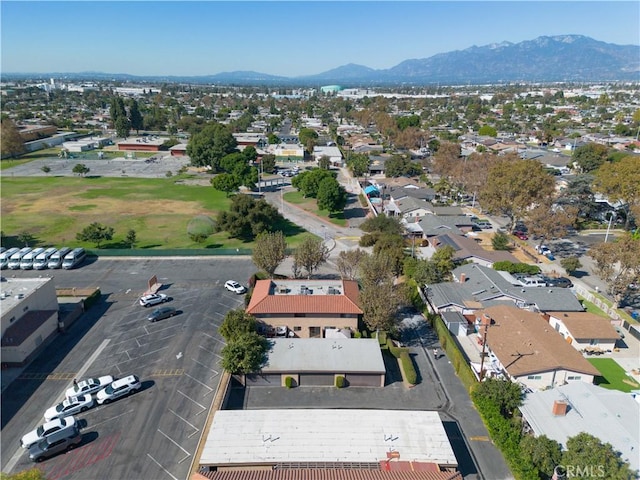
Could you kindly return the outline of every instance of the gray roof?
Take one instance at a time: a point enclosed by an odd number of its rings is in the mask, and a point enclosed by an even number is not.
[[[640,428],[640,405],[630,394],[602,388],[592,384],[576,381],[557,388],[527,394],[520,409],[536,436],[545,435],[566,447],[566,440],[582,432],[588,432],[603,441],[610,444],[621,453],[621,458],[630,464],[632,469],[640,469]],[[565,401],[569,406],[567,414],[562,416],[554,416],[552,412],[554,401]]]
[[[394,200],[394,202],[398,208],[401,214],[408,213],[420,209],[424,209],[433,212],[433,205],[426,201],[419,199],[411,197],[405,197],[398,200]]]
[[[321,338],[291,339],[272,339],[272,346],[268,354],[268,364],[262,368],[262,373],[301,372],[332,373],[336,372],[345,373],[368,373],[385,374],[385,368],[379,344],[377,339],[325,339]]]
[[[409,197],[415,198],[421,200],[431,200],[436,197],[436,193],[434,189],[430,188],[414,188],[406,186],[401,187],[391,187],[389,190],[389,194],[394,200],[398,200],[402,198]]]
[[[503,304],[507,301],[515,302],[520,308],[535,307],[542,312],[551,311],[584,311],[582,305],[570,289],[534,287],[516,287],[504,278],[501,272],[476,264],[467,264],[454,269],[452,273],[455,279],[459,280],[462,274],[466,276],[464,284],[457,282],[448,282],[431,285],[431,301],[438,308],[443,308],[450,305],[475,309],[484,308],[498,304]]]
[[[442,206],[440,207],[434,207],[434,214],[442,216],[459,216],[463,215],[462,207],[452,206]]]
[[[447,233],[453,233],[461,235],[465,233],[458,227],[468,227],[468,229],[472,229],[472,224],[470,217],[462,215],[458,216],[443,216],[429,215],[420,218],[417,223],[420,225],[425,236],[435,236]]]

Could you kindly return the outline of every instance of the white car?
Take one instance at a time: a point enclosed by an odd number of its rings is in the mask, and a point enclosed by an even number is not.
[[[139,300],[140,305],[144,307],[149,307],[155,305],[164,303],[170,300],[166,294],[150,294],[148,295],[142,296]]]
[[[109,375],[96,378],[86,378],[67,390],[65,395],[68,398],[80,395],[90,395],[105,387],[114,381],[113,377]]]
[[[230,281],[225,282],[225,288],[229,291],[233,292],[237,294],[242,294],[246,292],[246,288],[242,285],[241,285],[237,282],[232,280],[228,280]]]
[[[137,376],[133,375],[128,376],[120,379],[113,382],[108,386],[97,393],[96,398],[98,404],[107,404],[114,400],[130,393],[134,393],[141,389],[142,386]]]
[[[57,418],[61,418],[83,412],[94,406],[94,401],[91,395],[81,395],[76,397],[68,398],[58,404],[47,409],[44,415],[45,420],[48,422]]]
[[[63,418],[58,418],[39,426],[34,430],[28,433],[23,436],[20,443],[23,448],[28,449],[33,445],[44,439],[53,433],[67,427],[70,427],[76,424],[75,417],[71,416]]]

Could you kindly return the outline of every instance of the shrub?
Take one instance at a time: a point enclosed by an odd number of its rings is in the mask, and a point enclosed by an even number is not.
[[[368,206],[368,204],[365,195],[362,193],[361,192],[358,196],[360,203],[362,207],[367,208]]]
[[[366,330],[362,330],[361,334],[362,338],[368,338],[369,336],[369,332]]]
[[[84,307],[84,311],[88,309],[94,304],[98,301],[101,296],[101,291],[97,288],[94,292],[84,299],[83,303]]]
[[[362,336],[361,332],[356,330],[354,333],[354,338],[361,338]]]
[[[288,388],[292,388],[294,383],[294,379],[292,377],[288,376],[286,377],[285,378],[285,387]]]
[[[346,385],[346,380],[344,376],[340,375],[337,375],[335,379],[335,384],[336,388],[344,388]]]
[[[540,273],[541,269],[537,266],[524,263],[515,263],[508,261],[502,261],[498,262],[495,262],[493,266],[493,270],[506,271],[511,274],[516,273],[520,273],[524,274],[533,275]]]
[[[415,385],[417,382],[417,373],[414,366],[408,351],[404,350],[400,356],[400,361],[402,365],[402,369],[405,377],[405,381],[411,385]]]
[[[187,233],[192,240],[193,241],[199,243],[203,242],[208,237],[214,233],[216,229],[216,221],[205,215],[199,215],[192,218],[187,225]]]
[[[396,358],[400,358],[403,352],[407,352],[408,354],[408,349],[404,347],[399,347],[395,345],[392,339],[388,338],[387,341],[387,346],[389,350],[390,353]]]

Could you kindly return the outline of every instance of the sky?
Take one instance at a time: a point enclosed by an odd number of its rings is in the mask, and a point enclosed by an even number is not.
[[[177,1],[93,1],[43,2],[1,0],[0,5],[0,67],[3,73],[67,73],[88,71],[142,75],[203,75],[243,70],[290,77],[317,74],[351,63],[378,69],[390,68],[407,59],[427,58],[436,54],[507,41],[514,43],[551,35],[580,34],[611,44],[640,45],[640,2],[594,1],[441,1],[363,1],[347,2],[325,1]]]

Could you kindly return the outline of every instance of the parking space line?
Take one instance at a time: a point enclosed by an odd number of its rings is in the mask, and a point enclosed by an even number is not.
[[[216,353],[212,351],[207,349],[201,345],[198,347],[204,350],[209,353],[214,354]]]
[[[134,409],[131,409],[131,410],[124,412],[116,416],[112,417],[108,419],[91,425],[92,428],[105,423],[110,422],[118,418],[130,413],[134,412]]]
[[[193,361],[198,364],[217,374],[219,373],[215,370],[200,362],[193,358],[192,359]]]
[[[159,429],[157,431],[167,438],[170,441],[176,446],[182,450],[186,455],[186,457],[185,457],[179,461],[178,462],[178,463],[182,463],[185,459],[190,457],[191,455],[189,452],[182,447],[175,441]]]
[[[226,345],[224,341],[211,335],[207,334],[204,332],[202,332],[202,334],[224,345]]]
[[[203,409],[202,411],[196,414],[196,416],[204,412],[205,411],[207,411],[207,407],[204,406],[193,399],[181,391],[179,390],[177,390],[177,392]]]
[[[201,431],[198,428],[189,422],[174,411],[171,409],[169,409],[170,412],[186,423],[191,427],[197,431]]]
[[[156,460],[148,453],[147,452],[147,456],[162,469],[166,473],[172,478],[175,480],[179,480],[178,478],[173,475],[166,469]]]
[[[185,372],[186,377],[187,376],[196,382],[200,384],[205,387],[211,391],[213,391],[213,388],[212,388]]]
[[[137,337],[135,339],[138,346],[139,347],[141,347],[142,346],[139,341]]]

